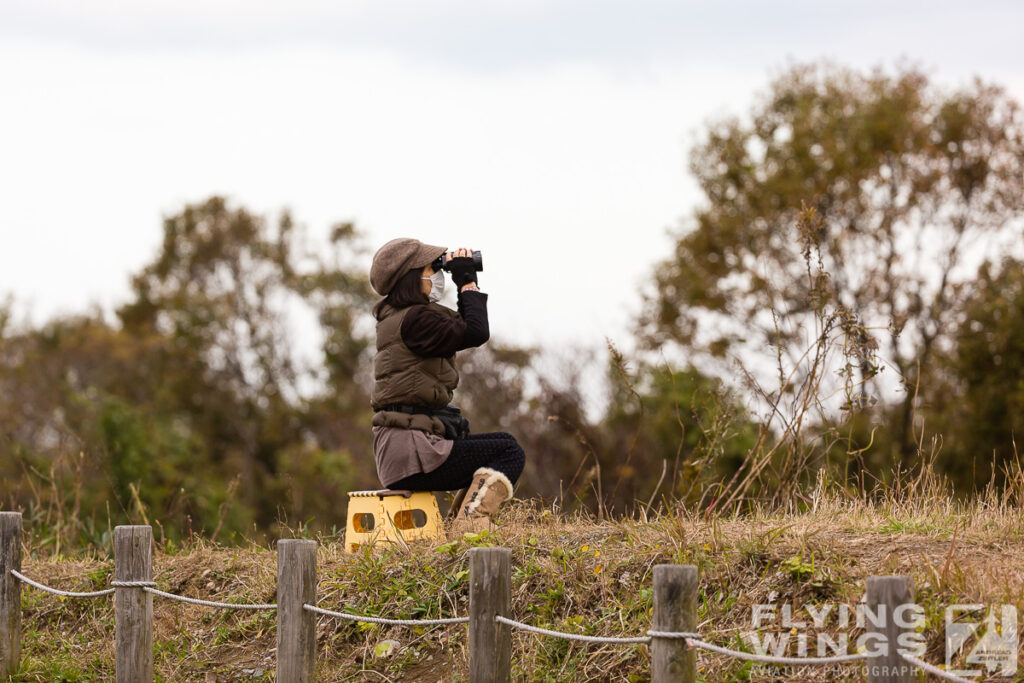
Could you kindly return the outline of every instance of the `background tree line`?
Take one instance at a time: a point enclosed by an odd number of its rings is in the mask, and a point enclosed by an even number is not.
[[[801,491],[824,476],[857,494],[933,466],[963,495],[1000,481],[1019,466],[1014,438],[1024,424],[1024,263],[1021,253],[1024,194],[1024,125],[1018,105],[998,87],[978,81],[958,90],[942,89],[915,67],[862,72],[822,64],[794,66],[777,77],[747,115],[709,123],[691,154],[691,168],[706,198],[677,231],[674,251],[654,267],[655,286],[636,315],[636,336],[565,358],[496,341],[460,356],[464,379],[459,391],[476,431],[509,430],[520,438],[530,460],[517,494],[613,514],[644,512],[668,498],[703,508],[801,500]],[[21,506],[52,530],[53,543],[102,542],[113,523],[149,519],[172,539],[199,532],[220,538],[277,533],[279,524],[344,527],[344,491],[377,486],[369,436],[373,297],[365,271],[367,248],[353,225],[337,225],[326,245],[313,243],[288,214],[265,218],[216,196],[164,219],[162,245],[153,260],[133,276],[130,300],[114,312],[97,310],[32,326],[13,321],[9,305],[0,309],[0,466],[3,506]],[[596,415],[580,380],[602,363],[608,400]],[[313,319],[321,340],[319,359],[296,355],[293,334]]]

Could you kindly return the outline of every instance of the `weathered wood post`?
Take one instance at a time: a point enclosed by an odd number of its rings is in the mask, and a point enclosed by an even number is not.
[[[653,577],[654,597],[652,630],[668,632],[697,632],[697,601],[698,571],[695,565],[655,565]],[[696,652],[687,646],[685,639],[652,637],[651,645],[652,667],[652,682],[663,683],[679,681],[683,683],[696,683]]]
[[[313,683],[315,674],[316,650],[316,614],[303,608],[304,604],[316,605],[316,558],[317,544],[314,540],[284,539],[277,541],[278,570],[277,605],[278,624],[277,635],[277,681],[292,683]]]
[[[900,606],[913,603],[913,592],[910,578],[903,576],[870,576],[866,582],[866,599],[865,629],[868,634],[879,634],[864,642],[869,651],[880,651],[879,655],[866,660],[868,683],[912,683],[916,680],[915,667],[901,658],[898,653],[898,639],[901,633],[913,630],[897,622],[896,611]]]
[[[511,598],[511,551],[506,548],[475,548],[470,551],[469,634],[469,680],[473,683],[507,683],[511,677],[511,627],[494,621],[497,614],[509,618]]]
[[[115,600],[116,683],[151,683],[153,679],[153,620],[152,595],[139,587],[115,587]],[[152,527],[139,525],[124,525],[115,527],[114,540],[115,581],[134,582],[152,582]]]
[[[16,674],[19,665],[20,649],[21,599],[21,583],[9,572],[13,570],[21,572],[22,515],[18,512],[0,512],[0,676]]]

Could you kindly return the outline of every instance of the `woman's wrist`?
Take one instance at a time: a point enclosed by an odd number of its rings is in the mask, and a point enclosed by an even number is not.
[[[471,291],[479,291],[479,288],[475,282],[471,282],[464,285],[460,288],[460,292]]]

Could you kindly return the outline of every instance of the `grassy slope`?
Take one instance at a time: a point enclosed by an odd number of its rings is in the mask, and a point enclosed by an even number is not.
[[[375,615],[411,618],[466,615],[468,548],[487,542],[513,549],[513,613],[519,620],[564,630],[604,635],[640,635],[649,627],[652,566],[668,562],[698,564],[702,575],[699,617],[712,643],[737,645],[738,633],[750,630],[750,604],[773,600],[799,607],[810,601],[858,603],[866,575],[907,574],[913,577],[919,602],[927,609],[928,660],[941,663],[943,607],[954,602],[1013,603],[1024,613],[1024,515],[1020,510],[978,504],[967,507],[933,501],[875,507],[831,498],[817,502],[815,511],[729,518],[664,515],[647,523],[568,519],[518,503],[503,512],[501,529],[488,538],[436,547],[416,545],[411,552],[391,548],[347,556],[336,542],[324,541],[319,552],[320,605]],[[274,613],[222,612],[155,599],[157,679],[169,681],[273,680],[275,627]],[[417,629],[364,626],[322,618],[319,623],[320,680],[465,680],[466,640],[465,626]],[[16,681],[104,681],[113,679],[113,614],[109,600],[64,600],[28,589],[23,594],[23,672]],[[272,549],[235,549],[200,545],[178,553],[157,552],[154,563],[159,588],[206,599],[263,602],[274,601],[276,560]],[[585,646],[522,634],[513,635],[514,677],[518,680],[647,680],[649,657],[647,646]],[[108,559],[30,558],[23,563],[26,574],[65,589],[84,590],[105,586],[112,570]],[[706,681],[745,680],[748,671],[742,663],[703,653],[699,661]],[[374,646],[388,638],[402,645],[389,657],[374,657]],[[817,680],[838,680],[833,673]]]

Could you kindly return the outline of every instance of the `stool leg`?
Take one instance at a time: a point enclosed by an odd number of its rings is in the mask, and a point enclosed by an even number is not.
[[[451,521],[454,519],[462,505],[468,489],[468,488],[463,488],[457,491],[450,507],[446,515],[446,521]]]

